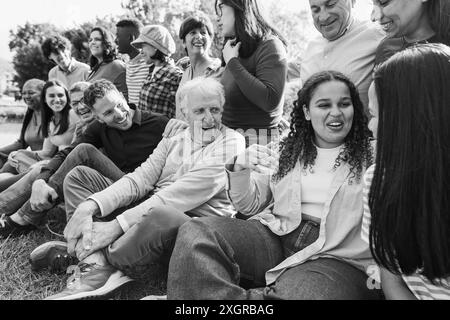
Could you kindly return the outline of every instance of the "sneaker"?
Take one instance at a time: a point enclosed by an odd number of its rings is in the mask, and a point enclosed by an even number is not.
[[[51,273],[64,273],[69,266],[78,264],[78,259],[72,256],[67,253],[67,243],[59,241],[51,241],[46,243],[45,243],[33,250],[30,255],[29,260],[31,267],[32,271],[39,271],[43,269],[48,268]]]
[[[20,225],[13,221],[10,217],[3,214],[0,218],[0,238],[16,237],[27,234],[32,231],[36,229],[36,227],[32,225],[26,225],[24,226]]]
[[[167,300],[167,295],[162,296],[161,294],[161,296],[155,295],[152,295],[145,297],[139,300]]]
[[[74,270],[74,274],[67,280],[67,288],[60,293],[47,298],[44,300],[74,300],[105,297],[117,289],[127,283],[133,281],[132,279],[126,276],[120,271],[109,265],[107,266],[102,266],[95,264],[80,263]]]

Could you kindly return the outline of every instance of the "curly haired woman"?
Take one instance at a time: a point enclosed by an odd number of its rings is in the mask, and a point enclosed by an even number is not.
[[[360,237],[363,210],[362,195],[362,175],[373,159],[367,120],[360,98],[354,84],[346,77],[340,73],[329,71],[313,75],[300,91],[292,115],[291,132],[281,144],[279,166],[276,170],[277,155],[271,146],[253,145],[243,154],[236,157],[227,164],[229,196],[237,211],[252,218],[248,220],[216,218],[194,219],[180,228],[170,263],[168,283],[168,299],[378,299],[380,290],[368,290],[366,268],[373,263],[368,245]]]

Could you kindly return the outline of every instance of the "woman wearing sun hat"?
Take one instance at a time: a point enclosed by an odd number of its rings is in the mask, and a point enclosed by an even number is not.
[[[158,25],[148,25],[143,28],[140,35],[136,40],[132,42],[132,45],[141,50],[141,53],[147,63],[152,64],[150,68],[149,74],[142,87],[138,107],[142,110],[148,110],[166,115],[170,118],[175,118],[175,96],[181,79],[183,74],[182,70],[175,66],[174,61],[169,57],[176,52],[176,45],[170,33],[165,27]]]

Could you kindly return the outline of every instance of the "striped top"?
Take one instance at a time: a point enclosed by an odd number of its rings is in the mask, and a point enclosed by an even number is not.
[[[151,65],[146,63],[143,57],[139,54],[134,58],[129,61],[126,65],[126,81],[128,89],[128,93],[129,103],[133,104],[138,105],[139,101],[140,92],[143,85],[149,73],[149,69]]]
[[[435,285],[418,271],[417,273],[410,275],[402,275],[402,277],[409,289],[415,296],[418,300],[450,300],[450,278],[438,280],[439,285]],[[369,232],[371,220],[371,217],[369,205],[369,197],[370,189],[374,174],[375,169],[375,165],[372,165],[366,172],[364,176],[363,199],[364,213],[363,218],[361,235],[364,241],[369,242]]]

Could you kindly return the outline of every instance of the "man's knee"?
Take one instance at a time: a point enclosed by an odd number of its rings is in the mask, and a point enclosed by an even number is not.
[[[68,157],[75,158],[79,158],[88,160],[89,156],[93,153],[98,152],[100,151],[94,146],[90,144],[86,143],[82,143],[78,145],[77,145],[70,153]]]
[[[92,144],[86,143],[82,143],[78,145],[77,145],[72,152],[75,151],[88,153],[93,152],[98,152],[98,149],[94,146]]]
[[[215,239],[220,232],[220,227],[217,225],[221,222],[215,217],[204,218],[192,219],[181,226],[178,231],[177,242],[183,243],[183,246],[195,247],[195,246],[203,244],[210,243],[210,239]]]
[[[192,219],[184,213],[180,211],[169,206],[159,206],[149,210],[147,214],[143,216],[142,220],[139,224],[142,229],[148,230],[157,226],[161,228],[177,229],[186,222]]]
[[[65,194],[69,189],[75,185],[79,185],[81,183],[85,182],[86,179],[83,178],[87,175],[85,174],[93,169],[83,166],[78,166],[70,171],[65,178],[63,184],[63,189]]]

